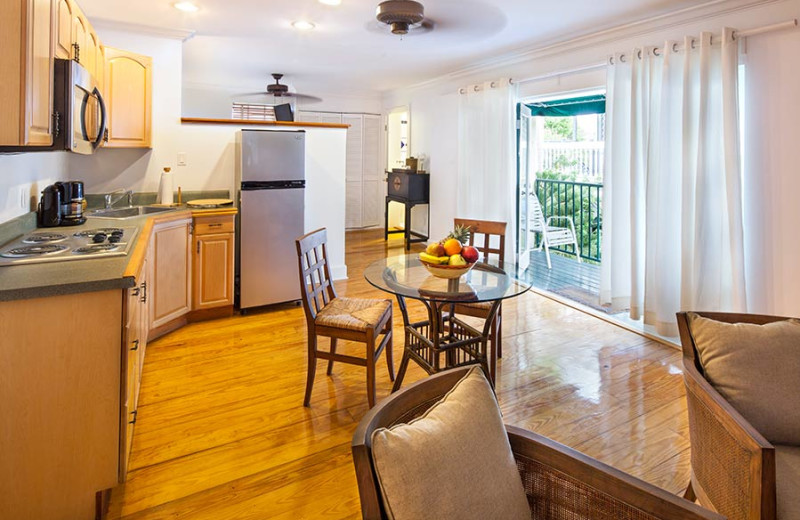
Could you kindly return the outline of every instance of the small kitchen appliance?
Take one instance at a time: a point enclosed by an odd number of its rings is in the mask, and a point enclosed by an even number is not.
[[[43,190],[37,211],[39,227],[71,226],[83,224],[87,221],[84,215],[85,203],[83,181],[68,181],[54,183]]]

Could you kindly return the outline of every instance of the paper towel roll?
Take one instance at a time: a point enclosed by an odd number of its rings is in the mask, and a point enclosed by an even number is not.
[[[162,204],[172,204],[174,196],[173,193],[173,178],[172,173],[168,171],[164,171],[162,174],[161,179],[159,201]]]

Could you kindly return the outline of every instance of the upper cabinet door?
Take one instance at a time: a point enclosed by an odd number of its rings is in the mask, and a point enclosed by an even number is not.
[[[0,110],[0,146],[48,146],[52,144],[51,126],[53,107],[53,72],[55,4],[48,0],[25,0],[16,2],[8,1],[0,2],[0,39],[3,43],[0,55]]]
[[[72,25],[73,45],[73,50],[71,54],[71,58],[76,60],[85,67],[87,62],[89,26],[88,22],[79,8],[77,4],[73,4],[73,21]]]
[[[69,0],[57,0],[56,14],[57,20],[57,33],[55,51],[55,57],[62,59],[72,59],[73,55],[73,19],[75,15],[74,4]]]
[[[137,148],[149,148],[151,144],[151,109],[152,87],[152,58],[105,46],[105,60],[106,66],[105,87],[108,116],[108,138],[107,147]]]
[[[50,146],[54,140],[51,131],[53,112],[54,33],[54,23],[55,19],[54,4],[49,0],[28,0],[29,17],[27,27],[28,34],[27,43],[26,84],[24,130],[24,144]]]

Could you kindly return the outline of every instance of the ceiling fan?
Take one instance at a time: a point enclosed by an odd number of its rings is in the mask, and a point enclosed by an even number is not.
[[[434,23],[429,19],[425,19],[424,7],[421,3],[413,0],[385,0],[378,5],[376,12],[376,18],[379,23],[389,27],[392,33],[398,35],[417,34],[415,33],[426,32],[433,29]]]
[[[284,75],[277,73],[272,73],[271,75],[275,82],[267,85],[266,90],[257,92],[253,92],[240,94],[240,96],[256,96],[258,95],[280,97],[292,97],[308,103],[314,103],[323,101],[319,97],[291,92],[290,93],[288,85],[284,84],[280,82]]]

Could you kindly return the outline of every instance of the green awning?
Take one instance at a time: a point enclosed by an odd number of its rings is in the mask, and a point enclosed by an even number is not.
[[[533,116],[560,117],[567,117],[592,114],[603,114],[606,110],[606,99],[605,95],[596,95],[592,96],[587,96],[541,102],[526,103],[526,106],[530,109]]]

